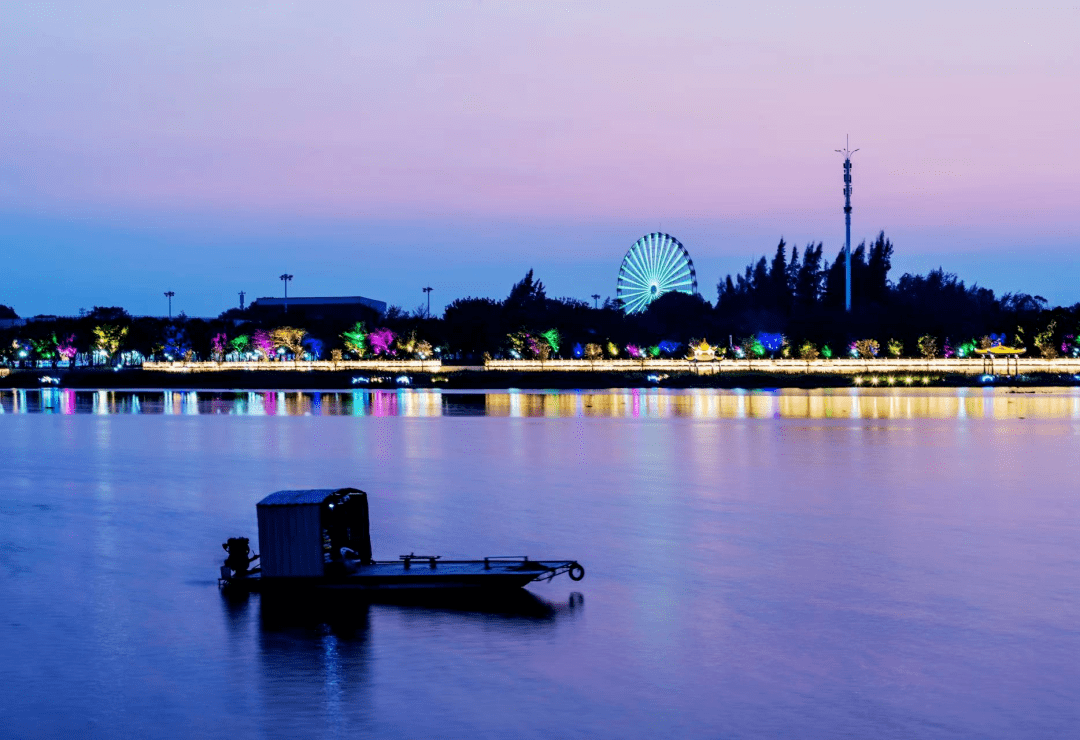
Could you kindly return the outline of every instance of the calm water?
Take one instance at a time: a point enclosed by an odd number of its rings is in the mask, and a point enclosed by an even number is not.
[[[1080,396],[1069,390],[1022,394],[993,391],[483,393],[0,392],[2,459],[0,486],[0,737],[384,737],[388,738],[1075,737],[1080,721],[1080,508],[1075,464],[1080,438]],[[455,557],[512,554],[581,560],[587,578],[532,586],[537,601],[493,610],[357,605],[335,612],[306,609],[298,618],[257,596],[237,604],[224,601],[214,581],[226,536],[256,536],[254,502],[275,489],[348,485],[370,492],[375,557],[390,558],[412,551]]]

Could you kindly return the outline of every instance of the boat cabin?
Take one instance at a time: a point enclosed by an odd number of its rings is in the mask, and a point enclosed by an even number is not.
[[[372,562],[367,494],[352,488],[335,489],[285,490],[269,494],[257,504],[257,513],[262,578],[318,578],[339,573],[343,569],[341,550],[347,548],[355,553],[362,564]]]

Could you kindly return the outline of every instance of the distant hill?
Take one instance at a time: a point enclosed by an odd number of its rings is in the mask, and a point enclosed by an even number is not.
[[[15,319],[19,318],[18,314],[14,310],[14,309],[6,305],[0,304],[0,319]]]

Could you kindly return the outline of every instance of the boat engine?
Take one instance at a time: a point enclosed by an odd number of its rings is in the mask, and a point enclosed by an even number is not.
[[[258,554],[251,554],[248,538],[238,537],[229,539],[222,546],[228,555],[224,562],[225,566],[238,576],[245,576],[249,574],[249,564],[259,558]]]

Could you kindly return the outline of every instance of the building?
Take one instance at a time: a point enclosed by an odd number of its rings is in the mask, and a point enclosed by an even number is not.
[[[288,299],[276,297],[261,297],[252,302],[247,310],[251,314],[261,316],[280,313],[301,319],[309,319],[315,321],[340,320],[369,320],[382,316],[386,311],[388,305],[384,302],[360,296],[347,296],[343,297],[289,297]]]

